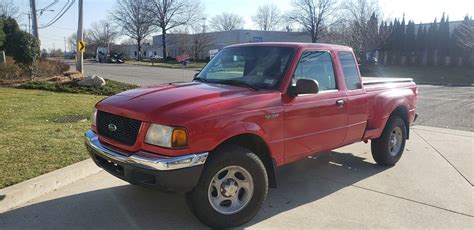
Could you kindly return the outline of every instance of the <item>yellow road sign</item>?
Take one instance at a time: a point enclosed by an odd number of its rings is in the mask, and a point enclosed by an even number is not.
[[[80,41],[78,44],[78,50],[83,53],[84,53],[86,49],[86,45],[84,41]]]

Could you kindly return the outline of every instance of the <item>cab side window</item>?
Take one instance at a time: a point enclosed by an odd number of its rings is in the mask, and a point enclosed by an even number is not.
[[[319,91],[330,90],[337,89],[336,84],[334,71],[331,57],[329,52],[323,51],[312,51],[303,53],[296,69],[294,73],[292,84],[295,85],[297,80],[303,78],[312,79],[316,80],[319,84]]]
[[[338,52],[338,58],[341,64],[343,70],[345,83],[348,90],[353,90],[362,88],[361,80],[360,80],[356,62],[352,53],[347,51],[342,51]]]

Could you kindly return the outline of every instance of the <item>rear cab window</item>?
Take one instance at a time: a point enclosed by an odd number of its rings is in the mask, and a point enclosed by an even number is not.
[[[338,58],[342,68],[344,75],[344,80],[348,91],[349,90],[354,90],[361,89],[362,87],[361,80],[359,76],[359,72],[357,68],[357,64],[352,53],[353,52],[343,51],[339,51],[338,54]]]

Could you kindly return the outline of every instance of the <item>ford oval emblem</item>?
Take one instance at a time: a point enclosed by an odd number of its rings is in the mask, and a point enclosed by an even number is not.
[[[109,124],[108,127],[109,130],[113,132],[117,130],[117,126],[114,124]]]

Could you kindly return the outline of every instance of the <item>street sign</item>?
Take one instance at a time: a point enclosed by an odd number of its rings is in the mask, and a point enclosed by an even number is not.
[[[191,59],[191,55],[187,53],[184,53],[184,54],[177,56],[176,59],[177,62],[181,62]]]
[[[78,44],[78,50],[83,53],[84,53],[86,49],[86,45],[84,41],[80,41]]]

